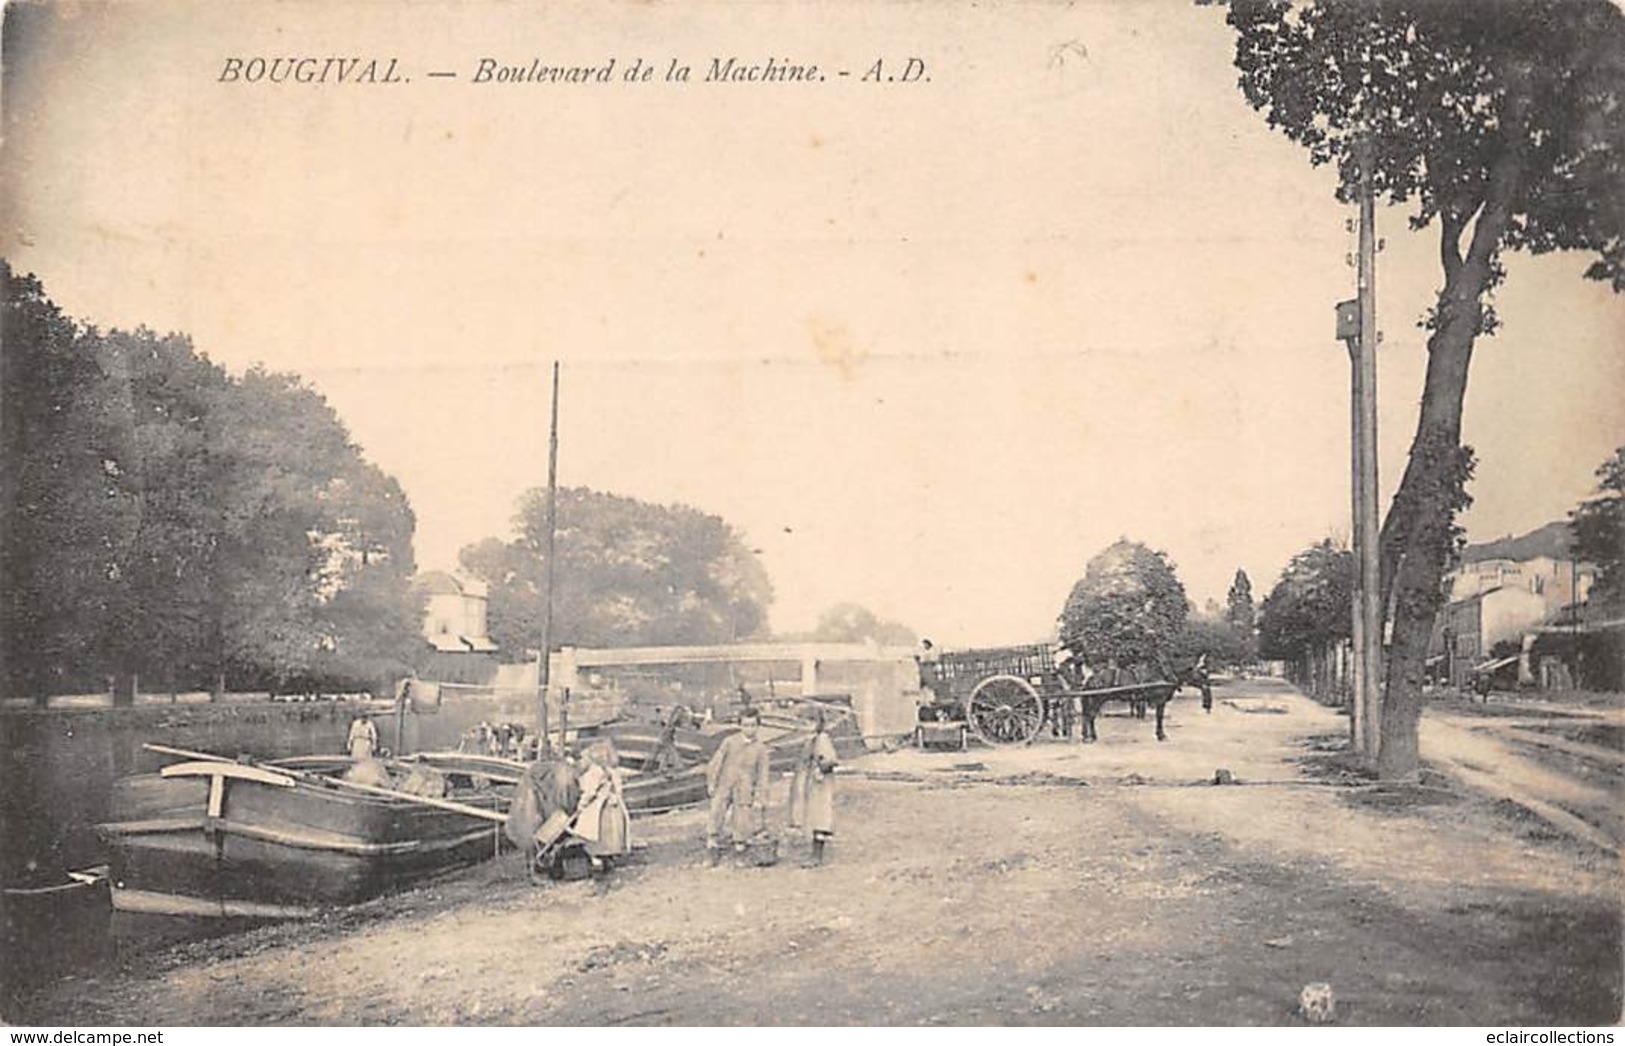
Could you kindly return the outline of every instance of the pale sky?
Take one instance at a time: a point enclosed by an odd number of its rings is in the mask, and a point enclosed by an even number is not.
[[[1179,3],[983,4],[435,4],[66,4],[7,40],[3,252],[75,317],[101,325],[181,330],[234,373],[256,363],[301,374],[334,405],[369,458],[401,481],[417,515],[419,567],[451,568],[461,546],[507,533],[521,491],[545,483],[549,362],[563,361],[560,481],[660,502],[681,501],[727,518],[760,553],[776,589],[775,628],[807,628],[826,605],[850,599],[949,645],[1043,639],[1089,556],[1124,535],[1168,552],[1194,600],[1221,599],[1239,566],[1262,598],[1294,551],[1348,528],[1347,353],[1333,338],[1333,303],[1353,295],[1351,211],[1332,200],[1333,181],[1242,102],[1222,10]],[[1587,258],[1513,258],[1498,307],[1505,329],[1477,349],[1464,427],[1480,458],[1468,531],[1481,541],[1558,519],[1593,487],[1592,471],[1625,437],[1625,302],[1580,276]],[[1439,284],[1436,232],[1410,233],[1399,211],[1381,215],[1381,438],[1384,488],[1397,481],[1421,389],[1423,334],[1414,325]],[[226,58],[393,56],[406,83],[379,86],[217,83]],[[701,83],[710,57],[817,63],[828,79],[813,84]],[[616,65],[610,84],[473,84],[486,57],[505,65]],[[862,83],[877,58],[894,74],[910,56],[924,60],[930,82]],[[620,79],[635,58],[659,69],[649,84]],[[672,57],[694,69],[689,84],[661,82]]]

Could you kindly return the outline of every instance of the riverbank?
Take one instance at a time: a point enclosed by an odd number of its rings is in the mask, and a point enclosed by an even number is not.
[[[1617,858],[1447,780],[1422,788],[1382,788],[1346,770],[1335,750],[1347,722],[1270,680],[1224,687],[1211,716],[1189,697],[1170,706],[1169,742],[1157,744],[1147,721],[1105,717],[1099,743],[942,753],[878,753],[850,763],[839,780],[838,833],[827,867],[802,869],[793,852],[777,867],[704,867],[701,810],[638,822],[648,846],[639,862],[598,881],[531,886],[514,854],[447,880],[317,920],[125,955],[105,974],[59,981],[24,1000],[16,1019],[31,1023],[228,1025],[373,1024],[886,1024],[1290,1025],[1304,984],[1332,984],[1340,1023],[1355,1025],[1601,1024],[1620,1018],[1621,879]],[[1236,783],[1212,784],[1220,768]]]

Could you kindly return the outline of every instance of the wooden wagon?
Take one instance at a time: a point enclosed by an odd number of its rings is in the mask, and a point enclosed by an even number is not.
[[[931,703],[921,709],[922,737],[927,724],[960,724],[972,735],[992,745],[1024,744],[1034,740],[1046,725],[1069,735],[1080,718],[1085,741],[1096,739],[1095,721],[1105,705],[1114,701],[1127,703],[1138,715],[1154,709],[1156,739],[1165,741],[1164,708],[1183,683],[1162,679],[1118,683],[1102,673],[1083,681],[1055,660],[1056,649],[1048,644],[1031,645],[946,652],[921,665],[922,686],[934,696]]]

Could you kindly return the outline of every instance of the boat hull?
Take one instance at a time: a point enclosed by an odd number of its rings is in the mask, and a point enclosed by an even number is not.
[[[122,911],[193,916],[276,918],[308,916],[325,907],[359,903],[448,869],[476,862],[496,854],[501,826],[447,810],[350,791],[303,778],[284,785],[241,779],[226,780],[217,798],[211,778],[140,775],[116,783],[113,800],[114,820],[97,828],[110,850],[114,908]],[[501,800],[493,794],[465,801],[494,809]]]
[[[707,775],[703,764],[663,773],[653,772],[636,773],[628,778],[623,787],[623,798],[629,812],[634,815],[657,814],[705,802],[707,795]]]
[[[722,740],[738,728],[727,727],[706,731],[677,728],[671,739],[680,766],[663,772],[643,769],[652,763],[661,743],[663,727],[655,723],[616,723],[597,728],[590,736],[607,738],[613,742],[621,764],[630,773],[623,790],[627,809],[634,814],[653,814],[703,803],[708,799],[706,764]],[[811,733],[810,725],[786,719],[791,727],[779,727],[767,738],[771,770],[777,774],[793,770]]]

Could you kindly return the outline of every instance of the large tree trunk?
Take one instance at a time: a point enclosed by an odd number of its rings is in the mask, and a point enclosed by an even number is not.
[[[1435,617],[1443,598],[1440,586],[1455,543],[1455,514],[1470,502],[1464,488],[1472,467],[1471,451],[1461,445],[1461,417],[1474,342],[1484,328],[1485,298],[1498,278],[1496,258],[1519,188],[1521,165],[1520,151],[1511,148],[1495,166],[1483,206],[1472,226],[1471,244],[1464,258],[1459,245],[1471,215],[1444,214],[1441,219],[1441,258],[1446,278],[1428,345],[1428,363],[1419,420],[1405,472],[1382,529],[1382,604],[1393,629],[1385,657],[1377,770],[1382,780],[1414,777],[1420,767],[1418,729],[1423,703],[1423,673]]]

